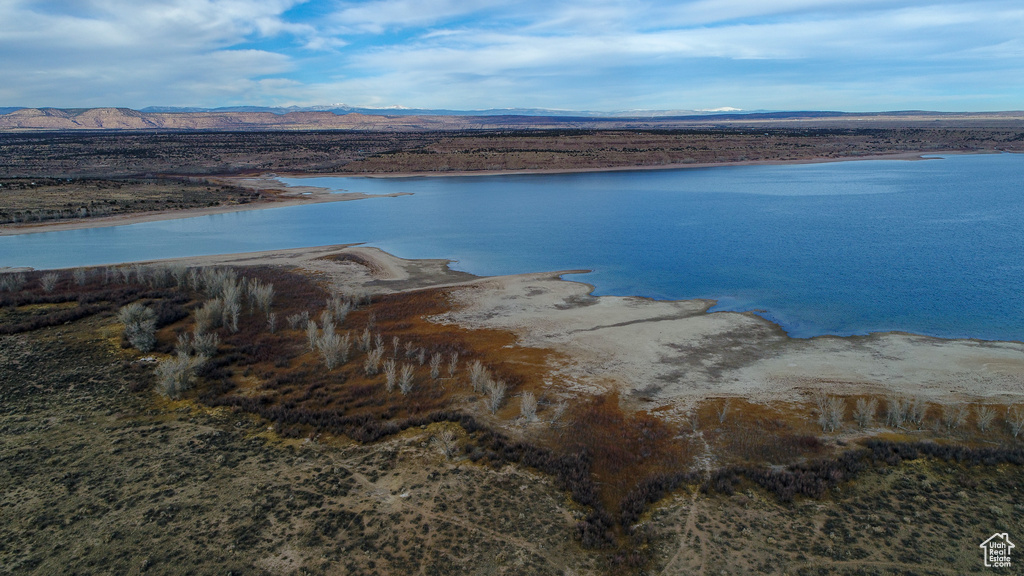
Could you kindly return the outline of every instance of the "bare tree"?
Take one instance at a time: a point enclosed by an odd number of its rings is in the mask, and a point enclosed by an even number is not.
[[[88,278],[87,270],[80,267],[73,270],[73,277],[76,285],[80,286],[84,286],[87,282]]]
[[[901,428],[906,420],[908,415],[909,404],[905,398],[895,396],[891,396],[886,399],[886,421],[888,426],[895,428]]]
[[[928,404],[923,399],[918,397],[909,402],[907,416],[908,420],[919,428],[923,425],[928,409]]]
[[[942,421],[945,425],[948,432],[962,427],[966,424],[968,416],[968,409],[966,405],[962,404],[947,404],[942,407]]]
[[[27,282],[26,275],[22,272],[16,272],[14,273],[8,273],[0,274],[0,291],[20,292]]]
[[[309,315],[308,311],[303,311],[303,312],[290,315],[286,319],[290,329],[299,329],[300,327],[305,328],[309,320]]]
[[[275,294],[273,284],[263,284],[258,281],[254,281],[250,286],[250,296],[253,303],[254,307],[262,311],[264,315],[269,315],[273,299]]]
[[[449,378],[454,378],[455,372],[457,371],[458,365],[459,356],[458,352],[452,352],[449,358],[448,366],[447,367]]]
[[[443,430],[437,435],[433,437],[432,442],[434,446],[445,458],[450,459],[454,457],[457,453],[457,443],[455,434],[450,430],[447,429]]]
[[[391,393],[395,388],[397,381],[396,364],[394,359],[386,359],[383,364],[383,368],[385,376],[385,384],[387,392]]]
[[[555,422],[559,420],[564,414],[568,408],[568,403],[564,400],[560,400],[559,402],[555,403],[551,410],[550,415],[550,422]]]
[[[442,359],[442,355],[439,353],[435,353],[431,356],[429,365],[430,367],[430,377],[435,380],[439,379],[440,373],[440,367]]]
[[[876,414],[877,414],[878,402],[876,398],[865,399],[863,398],[857,398],[853,415],[854,419],[861,428],[867,428],[872,424]]]
[[[719,422],[721,424],[723,424],[727,417],[727,415],[730,405],[731,399],[726,398],[723,402],[719,407],[717,411]]]
[[[823,393],[815,394],[815,401],[818,412],[818,422],[824,431],[828,432],[832,432],[836,430],[840,427],[845,416],[845,400],[839,397],[827,395]]]
[[[378,332],[374,337],[374,345],[375,347],[383,350],[384,346],[383,336]]]
[[[306,334],[308,345],[311,351],[315,351],[317,348],[317,344],[319,331],[315,321],[313,320],[309,320],[306,325]]]
[[[393,358],[397,358],[400,350],[401,346],[400,340],[398,336],[393,336],[392,341],[393,355],[392,353]]]
[[[487,395],[487,405],[493,415],[501,408],[504,402],[507,389],[506,383],[499,379],[489,379],[486,387]]]
[[[413,366],[408,364],[403,364],[401,367],[399,376],[398,385],[400,390],[403,395],[407,395],[413,389]]]
[[[522,394],[520,398],[520,410],[522,418],[528,423],[531,423],[537,420],[537,400],[532,392],[527,391]]]
[[[40,284],[44,292],[50,293],[55,289],[56,285],[60,278],[59,273],[53,272],[42,275],[40,279]]]
[[[988,431],[995,417],[996,413],[994,409],[988,406],[980,405],[975,407],[976,423],[978,430],[984,433]]]
[[[194,382],[196,370],[206,362],[207,358],[200,356],[179,355],[160,361],[156,369],[157,383],[157,390],[163,395],[174,399],[179,398],[182,393],[191,387]]]
[[[368,351],[371,346],[371,338],[372,336],[369,327],[365,327],[359,342],[359,347],[360,351]]]
[[[210,358],[215,356],[220,343],[220,337],[215,333],[205,333],[199,332],[197,327],[192,340],[192,348],[197,355],[203,356]]]
[[[364,365],[364,369],[367,376],[371,376],[377,374],[379,365],[384,351],[385,350],[381,347],[370,349],[365,358]]]
[[[132,346],[142,352],[149,352],[155,344],[156,316],[154,311],[137,302],[133,302],[121,308],[118,313],[117,318],[124,326],[124,333],[126,338]]]
[[[268,331],[272,334],[276,332],[277,322],[277,313],[273,312],[267,314],[267,323]]]
[[[1017,405],[1007,408],[1006,421],[1013,436],[1017,438],[1024,428],[1024,407]]]
[[[475,392],[480,393],[483,389],[488,378],[487,371],[479,360],[475,360],[470,367],[470,377],[471,383]]]
[[[334,324],[327,324],[320,333],[316,340],[316,345],[325,364],[328,370],[331,370],[337,366],[342,354],[342,338],[334,330]]]
[[[419,365],[422,366],[426,363],[426,352],[425,348],[420,348],[418,351],[417,358]]]
[[[414,349],[415,349],[414,345],[411,341],[407,341],[404,346],[406,358],[412,358],[414,354]]]

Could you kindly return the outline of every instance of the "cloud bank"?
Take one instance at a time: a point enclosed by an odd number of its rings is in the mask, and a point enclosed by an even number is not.
[[[6,0],[0,6],[0,105],[79,107],[171,105],[188,106],[347,104],[461,109],[532,107],[580,110],[697,109],[967,110],[1024,109],[1024,9],[1017,0],[969,1],[778,0],[774,2],[729,0],[679,2],[603,1],[528,2],[429,0],[378,0],[367,2],[276,0]]]

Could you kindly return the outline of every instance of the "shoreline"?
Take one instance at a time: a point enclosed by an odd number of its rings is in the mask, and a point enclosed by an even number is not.
[[[631,407],[658,411],[665,419],[684,421],[691,407],[710,398],[741,397],[753,402],[805,402],[814,390],[843,396],[895,394],[938,402],[1018,403],[1024,401],[1024,342],[970,339],[950,339],[898,331],[849,336],[790,337],[779,324],[752,312],[710,311],[716,302],[708,299],[661,300],[632,296],[593,295],[594,285],[564,276],[586,270],[529,272],[498,276],[480,276],[452,269],[448,259],[403,259],[374,247],[354,243],[324,246],[141,261],[143,265],[179,263],[194,266],[283,266],[317,278],[324,288],[342,293],[386,294],[443,288],[452,307],[429,320],[461,329],[493,329],[514,333],[517,346],[549,350],[560,360],[551,367],[550,392],[558,397],[618,392]]]
[[[221,182],[253,189],[271,196],[250,203],[108,216],[78,220],[7,225],[0,226],[0,236],[7,236],[119,226],[247,211],[290,207],[311,204],[411,195],[405,192],[378,195],[349,192],[333,192],[326,188],[311,186],[290,186],[280,181],[279,177],[298,178],[348,177],[355,178],[398,178],[527,175],[646,171],[713,168],[735,166],[818,164],[838,162],[884,160],[925,161],[924,155],[976,154],[954,151],[919,152],[836,158],[817,157],[788,160],[767,160],[609,167],[521,170],[490,170],[472,171],[377,173],[326,173],[320,174],[277,172],[267,172],[258,174],[210,176],[211,182]],[[975,152],[979,154],[1002,152]]]

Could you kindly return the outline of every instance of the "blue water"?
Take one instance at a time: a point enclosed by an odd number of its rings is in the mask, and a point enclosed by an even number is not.
[[[638,295],[662,299],[711,298],[720,301],[716,309],[755,310],[780,324],[791,336],[846,335],[897,330],[946,337],[1024,340],[1024,155],[949,156],[925,161],[871,161],[802,165],[726,167],[702,169],[566,174],[378,179],[346,178],[284,179],[289,183],[371,193],[410,192],[414,195],[236,213],[98,229],[0,237],[0,266],[64,267],[181,256],[364,242],[405,258],[451,258],[456,269],[484,275],[568,269],[592,269],[590,274],[570,277],[595,285],[595,294]]]

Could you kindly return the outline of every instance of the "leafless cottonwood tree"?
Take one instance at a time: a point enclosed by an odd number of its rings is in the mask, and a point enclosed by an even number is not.
[[[45,293],[50,293],[55,289],[56,285],[60,278],[59,273],[53,272],[42,275],[40,279],[40,284]]]
[[[500,409],[504,402],[507,389],[506,383],[499,379],[489,379],[486,386],[487,396],[487,405],[493,415]]]
[[[383,364],[383,368],[385,376],[385,380],[386,392],[391,393],[394,389],[397,382],[397,376],[396,363],[394,359],[386,359]]]
[[[963,404],[947,404],[942,407],[942,421],[949,433],[953,430],[961,428],[966,424],[969,412],[967,406]]]
[[[368,351],[371,346],[371,340],[372,336],[369,327],[365,327],[359,342],[359,347],[360,351]]]
[[[1024,407],[1017,405],[1008,408],[1005,419],[1012,435],[1017,438],[1024,429]]]
[[[911,400],[908,405],[907,420],[919,428],[923,425],[926,416],[928,411],[928,403],[921,398],[918,397]]]
[[[458,450],[456,436],[451,430],[445,429],[432,438],[432,443],[437,450],[447,459],[451,459],[457,454]]]
[[[483,389],[488,378],[487,371],[479,360],[475,360],[470,366],[470,380],[475,393],[480,393]]]
[[[906,420],[909,404],[905,398],[894,396],[889,396],[886,400],[886,421],[887,425],[893,428],[901,428]]]
[[[377,374],[380,362],[384,352],[383,347],[377,347],[371,349],[367,354],[364,361],[364,370],[367,376],[371,376]]]
[[[458,367],[459,356],[458,352],[454,352],[450,355],[447,369],[449,378],[454,378],[456,372]]]
[[[988,406],[980,405],[975,408],[976,424],[977,427],[980,432],[984,433],[988,432],[995,417],[996,413],[994,409]]]
[[[297,313],[290,315],[286,318],[289,328],[294,330],[300,328],[305,328],[309,320],[309,315],[308,311],[304,311],[301,313]]]
[[[154,311],[137,302],[133,302],[121,308],[118,313],[117,318],[124,326],[124,333],[126,338],[132,346],[142,352],[149,352],[155,345],[156,316]]]
[[[421,347],[418,351],[417,356],[418,363],[421,367],[425,364],[426,360],[426,349]]]
[[[537,421],[537,401],[535,396],[532,392],[526,391],[520,397],[520,408],[521,416],[527,424]]]
[[[815,396],[815,401],[818,413],[818,422],[824,431],[828,432],[832,432],[838,429],[842,424],[845,414],[845,400],[839,397],[820,393]]]
[[[866,428],[872,425],[878,408],[878,402],[876,398],[865,399],[859,397],[856,402],[853,416],[858,425],[862,428]]]
[[[401,348],[401,344],[400,340],[398,336],[392,336],[392,350],[393,348],[392,357],[397,358],[399,354]]]
[[[209,360],[202,356],[194,356],[178,354],[160,362],[156,368],[157,384],[157,391],[165,396],[175,399],[179,398],[183,392],[189,389],[195,381],[195,371]]]
[[[342,359],[343,338],[335,332],[333,323],[326,325],[320,332],[316,339],[316,346],[328,370],[334,369]]]
[[[408,364],[403,364],[400,370],[398,382],[399,389],[403,395],[407,395],[413,389],[413,366]]]
[[[197,328],[193,336],[191,344],[195,354],[211,358],[215,356],[220,343],[220,337],[215,333],[205,333],[199,332]]]
[[[80,267],[73,270],[73,278],[76,285],[81,286],[85,285],[88,279],[88,274],[86,269]]]
[[[319,330],[314,320],[309,320],[306,325],[306,334],[308,346],[312,352],[317,350],[317,343],[319,335]]]
[[[442,359],[442,355],[439,353],[435,353],[431,355],[429,364],[430,368],[430,376],[433,380],[437,380],[440,376],[440,368]]]
[[[23,289],[27,282],[27,278],[25,274],[21,272],[8,273],[0,274],[0,291],[18,292]]]
[[[719,407],[717,411],[718,419],[720,424],[723,424],[727,417],[730,406],[731,399],[726,398],[723,402]]]

